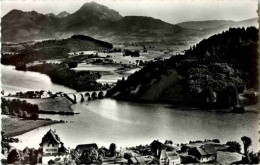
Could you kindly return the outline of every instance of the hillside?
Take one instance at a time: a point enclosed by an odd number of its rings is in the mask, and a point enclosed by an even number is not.
[[[19,41],[36,40],[40,39],[40,33],[44,34],[47,36],[51,35],[60,25],[60,19],[52,15],[45,15],[38,13],[34,11],[29,12],[25,12],[18,10],[12,10],[3,17],[2,16],[1,23],[1,28],[2,39],[1,37],[2,42],[7,41]]]
[[[200,36],[202,34],[200,31],[187,29],[161,21],[162,20],[151,18],[153,17],[135,16],[126,16],[124,17],[118,21],[109,24],[101,29],[103,31],[102,36],[106,38],[109,38],[109,36],[115,36],[114,39],[112,38],[111,42],[119,42],[117,41],[125,42],[129,42],[152,41],[160,41],[164,40],[168,41],[175,40],[187,40],[196,36]]]
[[[176,24],[177,25],[184,28],[190,29],[203,30],[208,29],[212,29],[224,27],[228,29],[228,28],[233,27],[238,27],[242,26],[247,27],[254,26],[258,26],[258,18],[251,18],[253,19],[249,19],[241,21],[222,20],[217,20],[199,21],[192,21],[184,22]]]
[[[14,55],[3,55],[2,58],[1,63],[3,64],[16,65],[22,65],[36,60],[53,59],[62,58],[67,57],[69,52],[77,51],[98,50],[105,50],[113,48],[113,45],[109,43],[92,38],[87,36],[81,35],[75,35],[71,37],[71,38],[59,40],[49,40],[38,42],[26,48],[21,51],[18,51],[21,53]]]
[[[59,40],[50,40],[38,42],[37,42],[31,47],[34,49],[52,48],[59,47],[66,48],[70,50],[70,52],[74,51],[87,50],[97,50],[112,49],[113,47],[113,45],[107,42],[101,41],[87,36],[81,35],[73,35],[71,38]]]
[[[78,10],[74,13],[70,14],[66,12],[62,12],[57,15],[52,14],[52,13],[44,15],[33,11],[29,12],[25,12],[18,10],[12,10],[2,17],[2,42],[21,42],[33,40],[48,39],[53,39],[66,38],[72,35],[80,33],[86,31],[90,31],[94,28],[99,28],[111,22],[117,21],[123,17],[117,12],[107,7],[93,2],[89,2],[91,3],[86,3]],[[94,32],[97,33],[98,29]]]
[[[222,20],[218,20],[202,21],[192,21],[175,24],[177,25],[184,28],[188,29],[199,30],[204,32],[204,36],[205,38],[209,37],[214,34],[220,33],[229,29],[230,28],[236,28],[241,27],[239,28],[245,27],[243,28],[254,26],[254,27],[258,27],[258,18],[251,18],[253,19],[249,19],[240,21]]]
[[[212,102],[223,107],[234,105],[236,101],[233,99],[237,97],[236,92],[243,92],[244,89],[249,89],[251,88],[258,89],[257,73],[257,62],[258,56],[257,52],[258,30],[254,26],[246,29],[232,28],[227,31],[217,35],[212,36],[206,40],[203,40],[198,44],[185,51],[185,55],[180,55],[174,56],[167,60],[162,60],[149,63],[144,68],[130,76],[127,80],[118,81],[117,85],[108,92],[108,96],[109,96],[119,99],[146,101],[168,102],[189,105],[201,105],[207,102]]]

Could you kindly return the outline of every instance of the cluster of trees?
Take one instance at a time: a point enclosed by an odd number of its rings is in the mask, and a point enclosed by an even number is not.
[[[219,139],[215,139],[209,140],[211,139],[206,139],[203,141],[199,140],[193,141],[189,141],[189,144],[196,143],[210,142],[220,143],[220,140]]]
[[[91,147],[93,148],[87,149],[89,150],[84,150],[81,155],[77,161],[77,164],[101,164],[102,162],[103,157],[102,159],[102,157],[95,148]]]
[[[127,48],[124,52],[123,56],[128,56],[135,57],[139,57],[140,56],[140,52],[136,50],[134,52],[128,49]]]
[[[1,104],[2,114],[12,115],[20,117],[28,118],[33,119],[38,119],[38,115],[37,113],[39,109],[38,105],[34,104],[26,103],[28,102],[24,100],[22,101],[18,99],[14,99],[10,100],[3,97],[1,97]]]
[[[145,61],[141,60],[136,60],[136,64],[139,66],[144,66],[145,65]]]
[[[20,66],[24,65],[31,62],[39,60],[54,59],[63,58],[68,56],[68,54],[70,51],[68,48],[64,47],[48,47],[50,48],[38,49],[34,49],[28,48],[24,50],[18,54],[12,55],[7,55],[9,54],[4,55],[2,54],[1,62],[2,64]]]
[[[108,50],[102,52],[107,53],[105,52],[109,53],[118,52],[122,52],[122,49],[120,48],[115,48]]]
[[[249,148],[252,144],[252,141],[250,137],[244,136],[240,138],[243,144],[243,155],[244,155],[242,160],[238,162],[234,163],[237,164],[259,164],[260,162],[260,150],[258,153],[254,153],[254,152],[249,150]],[[229,147],[229,151],[232,152],[242,153],[241,152],[241,146],[238,142],[234,141],[229,141],[226,143]]]
[[[229,150],[230,152],[234,152],[241,153],[241,146],[238,142],[234,141],[229,141],[225,144],[229,146]]]
[[[122,92],[121,95],[122,96],[121,98],[130,96],[128,93],[130,93],[132,87],[135,87],[141,84],[142,85],[143,85],[139,92],[135,94],[135,96],[130,95],[134,99],[135,97],[139,97],[144,91],[150,87],[149,85],[153,82],[155,82],[159,80],[163,74],[167,74],[168,72],[169,67],[165,65],[164,66],[162,61],[158,61],[160,62],[148,62],[145,66],[145,67],[140,70],[129,76],[127,80],[121,79],[123,80],[118,80],[117,84],[111,89],[107,91],[107,96],[111,96],[119,91]]]
[[[110,43],[98,40],[95,39],[87,36],[81,35],[75,35],[71,37],[71,38],[59,40],[49,40],[38,42],[32,45],[28,46],[24,49],[16,53],[19,53],[17,54],[1,54],[1,63],[4,64],[9,65],[22,66],[28,63],[38,60],[59,59],[68,57],[68,53],[72,51],[87,50],[108,50],[113,48],[113,45]]]
[[[67,63],[70,69],[71,68],[76,68],[78,66],[78,62],[76,61],[72,61]]]
[[[29,148],[27,147],[23,150],[13,149],[8,155],[7,159],[7,163],[10,164],[35,164],[42,163],[42,158],[43,152],[42,154],[42,149],[39,149],[37,150],[33,148]]]
[[[116,149],[117,147],[115,143],[111,143],[109,149],[107,149],[103,147],[99,149],[96,149],[93,147],[90,148],[85,150],[80,154],[76,152],[73,153],[73,158],[76,162],[78,164],[102,164],[103,158],[106,157],[115,157],[116,155]]]
[[[74,89],[78,91],[95,90],[99,90],[103,88],[102,84],[96,82],[96,79],[100,78],[101,76],[100,74],[96,72],[84,71],[75,71],[70,69],[68,65],[61,63],[63,64],[51,64],[47,63],[45,64],[41,64],[28,67],[27,70],[32,71],[38,72],[46,74],[51,78],[52,82],[66,86]]]
[[[258,35],[258,30],[254,27],[250,27],[248,28],[232,28],[225,32],[213,36],[202,41],[188,50],[186,50],[184,55],[177,55],[170,58],[171,59],[150,62],[142,69],[129,77],[126,81],[118,81],[117,85],[108,92],[108,95],[113,96],[113,94],[120,92],[120,96],[127,98],[131,95],[131,98],[139,98],[148,89],[153,88],[153,85],[160,81],[162,77],[166,77],[175,70],[178,74],[178,81],[164,87],[163,91],[159,95],[158,100],[165,100],[173,102],[178,101],[179,104],[181,100],[186,101],[185,104],[191,104],[195,106],[212,107],[226,108],[238,105],[238,93],[242,93],[246,89],[252,88],[256,90],[258,89],[258,71],[257,67],[258,59],[257,47]],[[137,86],[142,86],[138,93],[132,96],[132,89],[136,89]]]

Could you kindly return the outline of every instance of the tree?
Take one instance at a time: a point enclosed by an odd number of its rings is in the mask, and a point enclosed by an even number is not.
[[[80,156],[81,164],[83,163],[84,164],[102,163],[102,158],[100,158],[100,157],[97,150],[95,148],[91,147],[92,148],[83,151],[81,157]]]
[[[17,162],[21,162],[20,153],[20,151],[15,149],[11,151],[8,155],[7,160],[8,164],[13,164]]]
[[[260,162],[260,151],[257,153],[250,152],[249,155],[250,159],[252,164],[259,164]]]
[[[124,153],[124,158],[128,160],[129,159],[133,156],[132,155],[131,153]]]
[[[234,106],[238,105],[238,92],[236,87],[232,85],[233,86],[229,86],[222,89],[223,90],[219,92],[217,96],[217,100],[218,104],[224,107]]]
[[[93,160],[98,160],[98,152],[95,148],[91,147],[93,148],[90,148],[89,155],[90,155],[90,159]]]
[[[212,87],[208,88],[205,88],[201,93],[201,97],[205,103],[210,103],[214,102],[215,98],[216,99],[214,94],[214,90],[213,92]]]
[[[116,154],[116,144],[115,143],[111,143],[109,149],[109,150],[111,154],[111,156],[115,156]]]
[[[166,140],[164,144],[168,144],[172,145],[174,143],[170,140]]]
[[[248,136],[243,136],[241,139],[243,143],[244,147],[244,154],[246,157],[248,162],[251,162],[250,158],[248,153],[249,153],[248,149],[252,143],[252,142],[251,138],[247,137]]]
[[[9,113],[9,108],[6,106],[4,106],[3,110],[2,108],[2,113],[5,114],[9,114],[10,112]]]
[[[234,141],[229,141],[225,144],[228,145],[230,147],[229,150],[231,152],[235,152],[240,153],[241,151],[241,146],[238,142]]]

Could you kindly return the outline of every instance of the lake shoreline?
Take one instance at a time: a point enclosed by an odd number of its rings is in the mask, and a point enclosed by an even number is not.
[[[105,98],[110,98],[119,101],[136,103],[151,104],[159,104],[163,105],[164,104],[170,107],[170,108],[174,108],[185,111],[192,110],[196,110],[210,112],[229,113],[238,113],[233,111],[232,110],[233,107],[227,108],[204,108],[196,106],[197,105],[199,105],[196,102],[192,103],[191,104],[184,101],[181,101],[175,102],[171,100],[152,100],[138,99],[127,97],[120,97],[122,98],[116,97],[107,97]],[[260,113],[260,109],[259,106],[260,102],[256,104],[248,105],[244,106],[244,112],[241,114],[248,112],[256,113]]]
[[[45,120],[47,119],[34,120],[18,118],[19,117],[9,116],[5,115],[5,117],[2,117],[2,130],[7,137],[13,137],[21,135],[31,131],[38,128],[54,124],[63,123],[63,121]]]

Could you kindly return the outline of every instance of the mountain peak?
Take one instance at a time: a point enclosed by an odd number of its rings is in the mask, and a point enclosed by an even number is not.
[[[94,1],[90,1],[92,2],[88,2],[84,3],[82,7],[91,6],[97,5],[95,6],[101,5],[97,3]]]
[[[28,22],[30,20],[34,20],[38,19],[42,17],[44,17],[44,15],[39,13],[35,11],[31,11],[25,12],[21,10],[13,9],[15,10],[12,10],[5,15],[4,15],[2,19],[4,20],[8,20],[12,22],[14,21],[14,23],[16,19],[22,21],[22,18],[26,18],[25,19],[24,21]]]
[[[55,17],[56,15],[52,13],[48,13],[44,15],[47,15],[45,16],[51,17]]]
[[[123,17],[119,14],[120,13],[116,11],[112,9],[111,9],[106,6],[99,4],[93,1],[92,2],[88,2],[84,4],[83,5],[76,13],[79,13],[83,15],[91,15],[103,20],[116,21],[122,18]]]
[[[62,18],[67,16],[71,14],[66,11],[63,11],[61,12],[57,15],[57,17]]]
[[[14,9],[10,11],[5,15],[3,16],[6,18],[18,16],[24,13],[23,11],[15,9]]]

